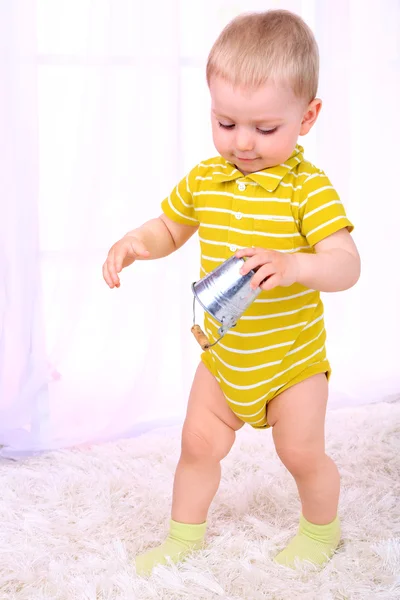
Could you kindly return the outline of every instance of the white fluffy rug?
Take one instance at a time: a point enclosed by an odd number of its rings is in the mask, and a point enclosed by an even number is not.
[[[354,409],[341,409],[329,412],[327,431],[328,452],[336,459],[342,476],[341,514],[344,541],[337,554],[323,571],[308,567],[295,571],[277,565],[271,560],[294,533],[298,523],[299,507],[294,482],[275,457],[270,431],[242,430],[231,454],[224,462],[222,483],[209,518],[208,546],[179,567],[160,567],[148,581],[136,577],[130,563],[134,555],[163,540],[169,516],[173,475],[179,452],[179,432],[176,428],[147,434],[139,438],[85,448],[56,452],[19,463],[4,461],[0,463],[0,600],[152,600],[156,599],[295,600],[398,600],[400,596],[400,436],[400,403],[380,403]]]

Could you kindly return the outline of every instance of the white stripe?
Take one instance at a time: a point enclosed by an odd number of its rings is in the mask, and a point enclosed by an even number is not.
[[[278,332],[283,331],[294,329],[307,325],[307,321],[303,321],[305,322],[300,322],[293,325],[282,327],[260,332],[252,333],[245,333],[235,332],[231,330],[228,331],[225,336],[226,337],[230,335],[242,337],[257,337],[266,335]],[[213,326],[218,329],[221,324],[216,322],[208,313],[206,316]]]
[[[332,189],[333,190],[334,190],[333,186],[329,185],[331,186],[326,186],[319,188],[308,194],[308,198],[310,198],[324,191]]]
[[[196,176],[196,178],[195,179],[200,181],[213,180],[213,176],[208,176],[204,177],[200,176]],[[259,183],[251,181],[246,181],[245,184],[247,186],[252,186],[259,187]],[[226,177],[228,175],[225,173],[219,172],[214,170],[213,175],[222,175]],[[232,181],[228,181],[225,183],[236,183],[236,179]]]
[[[287,353],[286,356],[292,355],[300,351],[309,345],[318,340],[325,331],[325,329],[323,328],[316,337],[311,340],[292,350]]]
[[[216,241],[207,240],[199,236],[198,238],[200,242],[201,242],[213,245],[222,246],[228,246],[228,244],[224,242],[220,242]],[[245,247],[241,247],[239,248],[243,248]]]
[[[263,303],[280,302],[293,299],[296,298],[312,293],[316,293],[315,290],[309,289],[308,289],[304,291],[296,294],[284,297],[275,298],[263,299],[257,299],[253,302],[258,303]]]
[[[306,362],[324,350],[325,346],[324,345],[307,357],[298,361],[283,371],[276,374],[270,378],[257,383],[246,386],[239,386],[232,383],[225,379],[219,371],[219,375],[224,382],[230,387],[241,390],[255,389],[256,388],[264,385],[276,379],[289,371],[295,367]],[[255,401],[249,402],[237,402],[230,399],[228,400],[234,404],[244,406],[248,406],[256,404],[268,396],[269,392],[259,399]]]
[[[192,221],[197,224],[198,224],[198,221],[195,219],[187,216],[182,213],[176,209],[173,205],[169,195],[168,199],[168,203],[172,210],[178,215],[190,221]]]
[[[230,227],[231,226],[225,226],[212,224],[208,224],[202,223],[201,228],[219,229],[224,230],[235,232],[247,235],[258,235],[268,237],[282,238],[295,237],[304,237],[298,231],[295,233],[283,233],[281,234],[277,233],[273,233],[261,232],[252,230],[252,231]]]
[[[236,405],[239,406],[250,406],[258,404],[263,400],[269,395],[270,391],[261,398],[254,401],[245,402],[241,402],[235,401],[230,398],[225,394],[226,399],[231,403]],[[237,388],[239,387],[232,384],[231,384],[221,375],[220,374],[221,379],[231,387],[232,387],[240,389],[246,389],[244,388]],[[270,380],[266,380],[268,381],[262,383],[266,383]]]
[[[309,212],[304,215],[303,220],[322,210],[323,210],[328,207],[336,204],[340,204],[341,206],[342,202],[339,200],[336,200],[332,201],[320,206]]]
[[[241,320],[253,320],[268,319],[286,316],[286,315],[290,315],[298,313],[303,310],[304,310],[317,307],[319,305],[316,303],[308,305],[307,305],[291,311],[287,311],[279,313],[269,314],[271,315],[251,316],[243,316],[242,315]]]
[[[265,411],[265,407],[266,408],[263,404],[262,408],[255,413],[250,415],[241,414],[236,412],[235,413],[238,417],[247,418],[251,418],[256,416],[260,414],[260,412]],[[265,414],[260,420],[255,422],[257,423],[265,418]]]
[[[205,243],[212,245],[222,246],[229,247],[231,246],[231,244],[224,242],[222,242],[207,240],[199,236],[199,241]],[[236,248],[239,249],[243,249],[247,247],[248,246],[239,246],[235,244]]]
[[[304,172],[306,173],[301,173],[301,175],[307,175],[308,177],[303,181],[303,185],[312,179],[316,177],[322,177],[327,178],[325,174],[321,173],[314,173],[312,174],[308,173]]]
[[[237,402],[236,400],[232,400],[232,398],[229,398],[225,393],[225,398],[232,404],[236,404],[236,406],[253,406],[254,404],[258,404],[267,397],[270,392],[269,390],[269,392],[257,400],[253,400],[252,402]],[[220,372],[220,376],[223,381],[231,387],[237,387],[225,379],[226,378],[222,376]],[[264,383],[268,383],[269,379]],[[282,374],[281,372],[280,375]],[[238,388],[241,389],[243,388]]]
[[[266,417],[266,415],[264,415],[261,419],[257,419],[259,420],[253,422],[249,422],[250,425],[253,426],[259,423],[265,419]]]
[[[262,397],[262,400],[266,400],[265,399],[268,395],[272,394],[277,391],[281,389],[286,384],[282,384],[275,387],[271,388],[270,388],[269,392]],[[322,361],[317,361],[315,362],[314,362],[307,366],[310,368],[316,365]]]
[[[215,168],[216,167],[227,168],[228,166],[231,167],[231,165],[218,164],[214,164],[210,163],[208,164],[202,163],[200,163],[196,166],[201,167],[207,167],[205,168],[211,167]]]
[[[311,247],[307,245],[304,245],[304,246],[293,248],[285,249],[265,248],[263,249],[274,252],[287,253],[294,253],[304,249],[308,249]]]
[[[277,222],[290,222],[295,223],[295,220],[291,217],[282,216],[274,215],[268,215],[250,214],[241,212],[242,217]],[[234,215],[239,211],[233,211],[228,209],[205,207],[196,207],[195,210],[197,212],[211,212],[224,213]]]
[[[236,173],[240,173],[237,168],[232,169],[232,166],[233,165],[226,164],[228,165],[220,164],[211,164],[213,163],[207,164],[202,163],[198,164],[198,167],[203,167],[208,168],[210,167],[214,168],[219,167],[224,169],[229,168],[233,170],[229,173],[223,173],[224,176],[228,176],[229,177],[235,174]]]
[[[200,176],[196,176],[196,180],[204,181],[207,180],[212,180],[214,175],[221,175],[225,177],[229,176],[226,174],[228,173],[223,173],[218,171],[214,171],[212,176],[208,176],[204,177]]]
[[[285,167],[291,170],[292,169],[300,163],[301,161],[297,156],[293,156],[291,160],[295,160],[297,161],[295,165],[290,165],[286,163],[281,164],[278,166]]]
[[[193,195],[190,189],[189,184],[189,173],[186,177],[186,186],[188,194],[192,196]]]
[[[317,323],[324,318],[324,314],[322,314],[322,315],[312,321],[304,327],[304,330],[306,330],[313,326],[313,325]]]
[[[252,173],[253,176],[263,176],[270,177],[276,179],[281,179],[285,176],[284,175],[282,176],[274,174],[268,173],[258,172]]]
[[[302,189],[302,185],[297,186],[297,187],[295,186],[291,183],[287,183],[281,182],[281,186],[285,187],[289,187],[293,188],[294,191],[300,190]]]
[[[269,198],[261,197],[250,197],[229,192],[218,191],[208,190],[203,190],[205,191],[194,192],[193,196],[207,195],[214,196],[226,196],[235,199],[243,200],[251,202],[261,202],[266,203],[270,202],[283,203],[290,203],[291,198],[283,198],[273,197]]]
[[[210,257],[206,255],[202,254],[201,257],[203,259],[215,262],[222,262],[226,260],[225,258],[218,258]]]
[[[270,248],[269,250],[274,252],[289,253],[293,253],[303,249],[310,248],[309,246],[301,246],[301,247],[290,249],[276,249]],[[204,243],[212,245],[223,246],[231,248],[229,247],[232,245],[226,242],[220,242],[209,240],[207,240],[199,236],[199,240]],[[248,246],[240,246],[236,244],[235,245],[237,250],[246,248]]]
[[[295,340],[290,340],[292,341],[272,345],[266,347],[258,348],[254,350],[240,350],[236,349],[226,346],[220,341],[218,345],[229,352],[240,354],[254,354],[259,352],[270,351],[270,350],[282,347],[294,345]],[[213,338],[214,337],[211,330],[207,330],[207,333],[211,334]]]
[[[308,236],[310,236],[314,234],[316,232],[328,226],[337,221],[342,220],[346,220],[346,217],[343,215],[339,216],[338,216],[324,223],[312,230],[313,231],[308,232]]]
[[[176,193],[178,197],[182,203],[182,204],[188,208],[193,208],[193,204],[188,204],[184,201],[179,192],[178,186],[176,186]]]
[[[307,204],[308,200],[308,199],[307,197],[304,201],[299,204],[299,208],[300,210],[303,206]]]

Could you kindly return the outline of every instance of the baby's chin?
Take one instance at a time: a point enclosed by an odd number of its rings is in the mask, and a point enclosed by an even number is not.
[[[274,167],[282,163],[278,160],[270,159],[269,160],[261,157],[259,157],[253,160],[244,160],[236,156],[232,156],[226,159],[231,162],[245,175],[257,172],[269,168]]]

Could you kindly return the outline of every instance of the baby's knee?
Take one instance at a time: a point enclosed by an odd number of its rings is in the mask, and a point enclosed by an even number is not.
[[[277,452],[280,459],[285,466],[294,477],[306,476],[318,470],[325,459],[325,453],[322,449],[313,447],[283,447],[277,448]]]
[[[229,452],[233,444],[235,437],[235,432],[231,429],[218,437],[209,433],[205,434],[199,429],[184,426],[182,434],[182,456],[185,460],[193,462],[204,461],[213,461],[218,462],[224,458]]]

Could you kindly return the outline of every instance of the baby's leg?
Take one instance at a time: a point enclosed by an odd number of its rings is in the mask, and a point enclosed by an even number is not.
[[[186,417],[182,432],[182,440],[181,455],[175,475],[170,533],[163,544],[147,553],[136,558],[136,572],[142,575],[149,574],[156,564],[165,564],[170,559],[176,562],[195,549],[201,547],[205,534],[207,513],[219,486],[221,474],[220,461],[227,455],[235,440],[235,432],[243,426],[243,422],[231,411],[216,380],[202,362],[197,369],[190,395]]]
[[[277,556],[276,560],[282,564],[293,565],[295,557],[319,564],[325,562],[332,554],[338,545],[340,537],[340,527],[337,514],[340,486],[339,472],[332,459],[325,454],[324,428],[328,388],[327,380],[325,374],[318,374],[288,389],[271,401],[268,407],[268,422],[273,428],[273,437],[278,455],[295,479],[302,504],[302,513],[299,532],[286,549]]]

